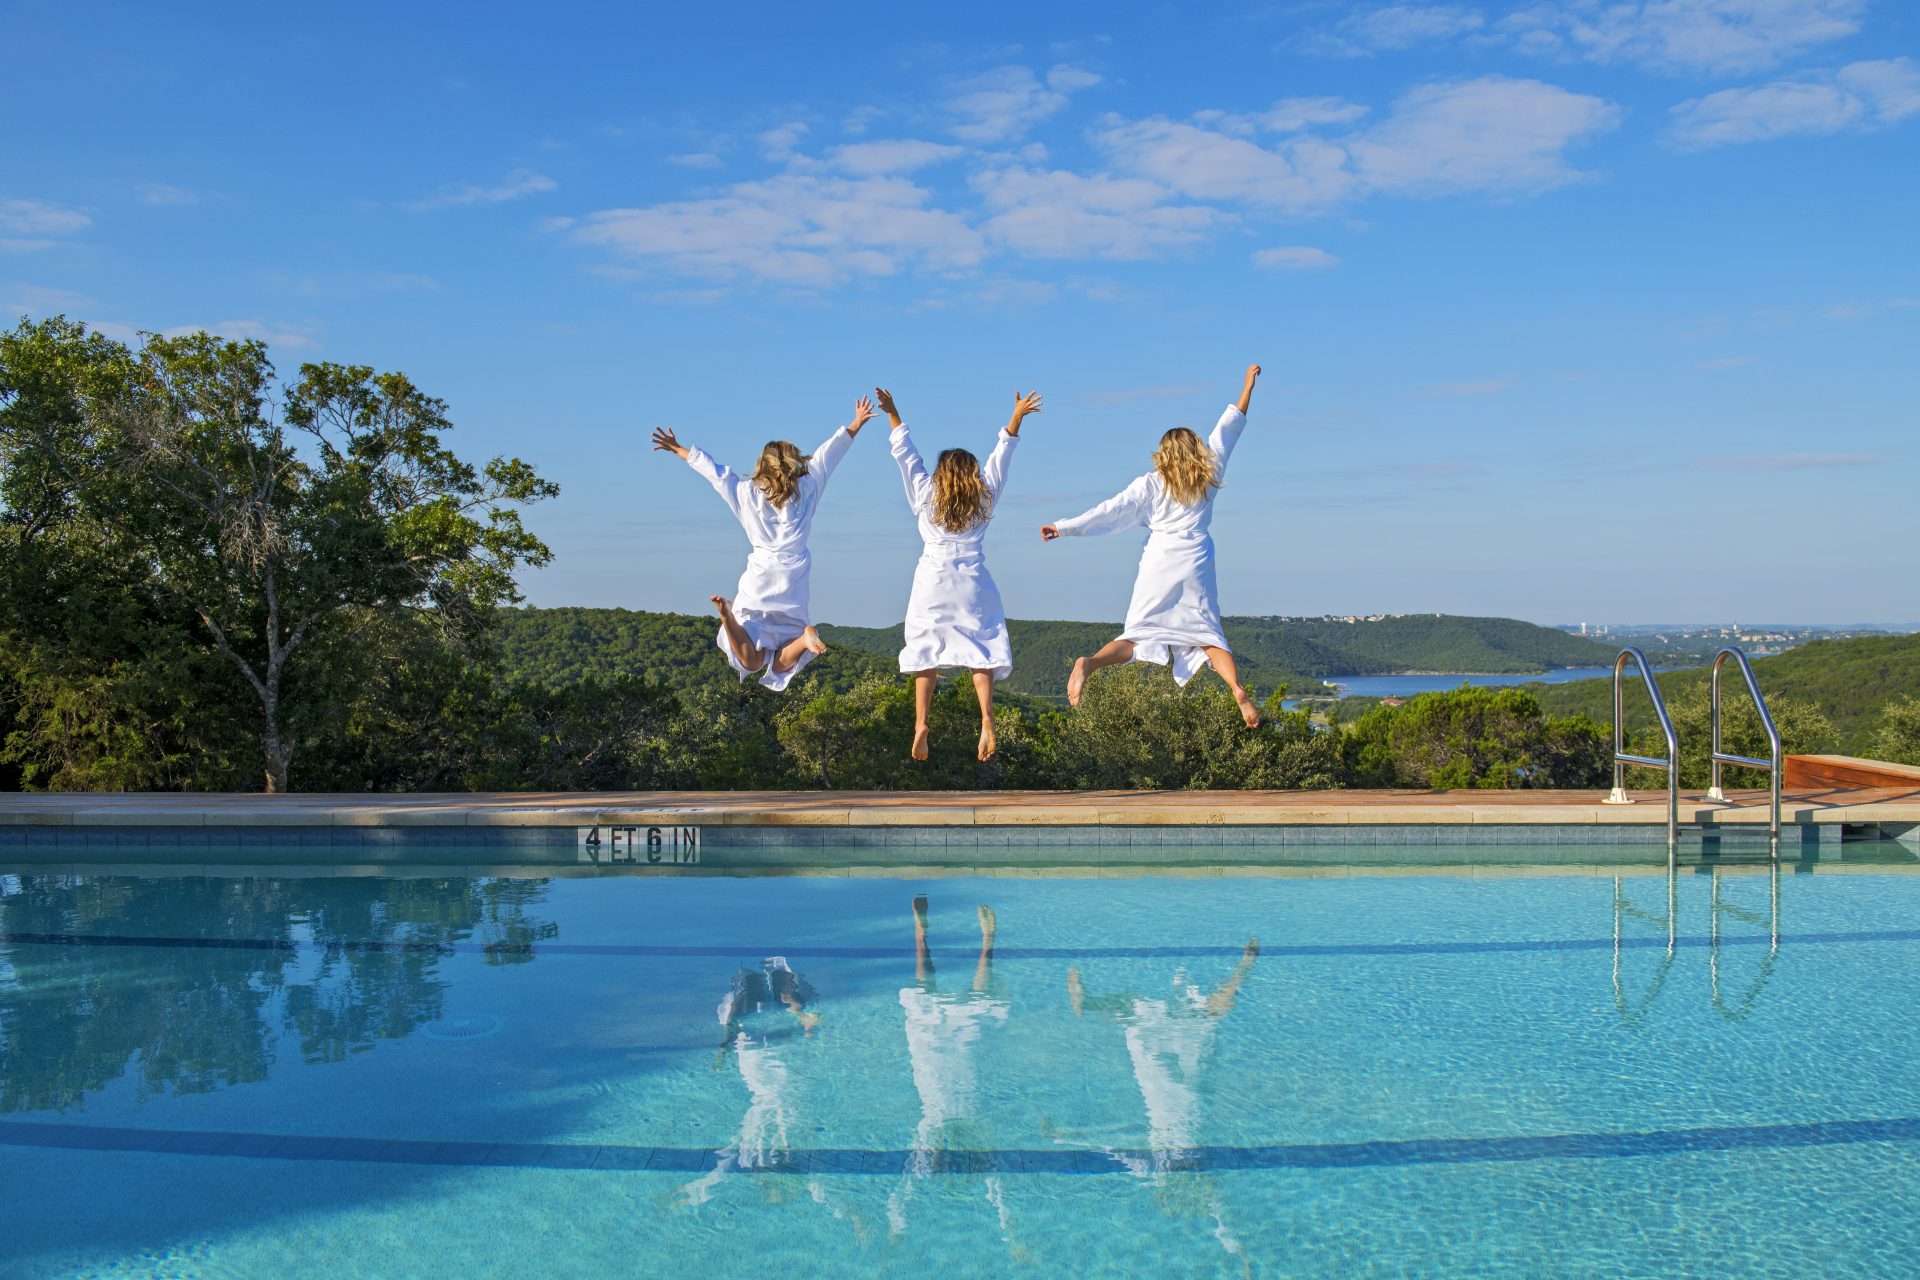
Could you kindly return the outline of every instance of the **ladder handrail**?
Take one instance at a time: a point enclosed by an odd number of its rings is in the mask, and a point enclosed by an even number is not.
[[[1708,799],[1724,803],[1725,797],[1721,782],[1723,763],[1768,770],[1770,774],[1770,837],[1777,844],[1780,832],[1783,752],[1782,739],[1772,719],[1748,659],[1742,651],[1731,647],[1723,647],[1713,661],[1711,680],[1711,746],[1712,776]],[[1721,669],[1730,657],[1737,663],[1753,701],[1769,742],[1770,758],[1765,760],[1722,752]]]
[[[1668,777],[1668,843],[1671,862],[1678,840],[1678,783],[1679,755],[1677,737],[1663,699],[1643,652],[1635,646],[1621,650],[1613,665],[1613,788],[1606,802],[1620,804],[1633,803],[1624,786],[1626,764],[1665,769]],[[1628,754],[1624,748],[1624,693],[1621,677],[1629,660],[1636,665],[1648,692],[1667,747],[1667,757],[1663,759]]]

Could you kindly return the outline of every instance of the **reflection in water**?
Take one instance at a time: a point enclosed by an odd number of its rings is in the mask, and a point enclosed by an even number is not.
[[[1709,982],[1713,1007],[1728,1021],[1741,1021],[1751,1014],[1778,963],[1780,939],[1781,878],[1777,859],[1768,870],[1768,908],[1765,916],[1727,900],[1723,892],[1721,867],[1710,868],[1708,951]],[[1616,1009],[1625,1024],[1637,1027],[1647,1020],[1674,967],[1678,942],[1678,870],[1670,868],[1666,880],[1665,914],[1656,914],[1639,907],[1624,894],[1622,877],[1613,877],[1613,948],[1612,979]],[[1737,1001],[1729,1006],[1722,989],[1722,921],[1728,917],[1767,931],[1767,956]],[[1623,924],[1630,920],[1653,925],[1665,934],[1664,954],[1658,968],[1637,999],[1630,998],[1622,974]]]
[[[0,1113],[80,1108],[87,1097],[130,1072],[139,1097],[203,1092],[264,1080],[283,1043],[294,1042],[304,1063],[332,1062],[408,1033],[443,1014],[442,946],[478,936],[489,964],[528,962],[535,940],[557,936],[557,925],[529,914],[546,897],[545,881],[340,878],[158,879],[53,875],[0,876],[0,941],[12,941],[0,974]],[[102,937],[165,939],[165,945],[99,945]]]
[[[1224,1202],[1216,1179],[1193,1170],[1199,1145],[1202,1070],[1216,1031],[1236,1004],[1240,990],[1260,954],[1258,938],[1252,938],[1228,978],[1210,992],[1190,982],[1184,968],[1173,975],[1170,997],[1149,997],[1137,993],[1089,995],[1076,967],[1068,969],[1068,998],[1076,1017],[1090,1010],[1107,1015],[1123,1029],[1134,1076],[1148,1119],[1148,1151],[1139,1154],[1106,1146],[1105,1150],[1133,1174],[1155,1182],[1161,1207],[1168,1216],[1208,1219],[1212,1236],[1244,1268],[1250,1265],[1242,1245],[1227,1223]]]
[[[993,1151],[977,1115],[979,1090],[976,1057],[985,1027],[1006,1025],[1009,1003],[992,990],[992,963],[998,922],[991,906],[979,905],[980,948],[969,987],[955,993],[938,989],[928,934],[928,900],[922,895],[911,902],[915,956],[914,983],[899,990],[913,1080],[922,1111],[904,1178],[888,1200],[888,1219],[894,1236],[904,1233],[908,1206],[918,1183],[934,1171],[936,1152],[946,1150]],[[984,1177],[984,1193],[993,1209],[1003,1241],[1018,1250],[1003,1181],[997,1173]]]

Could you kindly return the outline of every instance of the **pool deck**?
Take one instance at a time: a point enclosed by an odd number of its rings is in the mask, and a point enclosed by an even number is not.
[[[1635,792],[1631,805],[1611,805],[1596,791],[1395,790],[1391,791],[779,792],[487,793],[381,795],[333,794],[16,793],[0,795],[0,827],[342,827],[475,828],[619,825],[756,826],[760,827],[1335,826],[1339,825],[1634,826],[1666,822],[1665,792]],[[1783,825],[1920,824],[1920,770],[1912,783],[1875,786],[1818,785],[1789,790],[1783,804]],[[1680,821],[1724,827],[1766,823],[1766,793],[1741,790],[1722,803],[1682,793]]]

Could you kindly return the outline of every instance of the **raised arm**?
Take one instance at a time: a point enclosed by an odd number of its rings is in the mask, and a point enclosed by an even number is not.
[[[931,482],[921,455],[912,441],[909,431],[904,422],[896,421],[890,434],[890,449],[899,468],[910,509],[918,514],[930,497]]]
[[[1223,477],[1228,462],[1246,425],[1246,415],[1256,380],[1262,369],[1256,364],[1248,367],[1239,400],[1224,412],[1209,437],[1208,444],[1216,463],[1216,478]]]
[[[1016,405],[1007,425],[997,438],[995,444],[982,468],[983,481],[991,498],[996,498],[1004,486],[1022,421],[1028,415],[1042,412],[1042,400],[1038,391],[1022,395],[1016,392]]]
[[[1050,541],[1063,536],[1099,536],[1122,531],[1146,522],[1151,510],[1150,476],[1142,475],[1114,497],[1075,517],[1043,526],[1041,531],[1044,539]]]
[[[856,403],[852,421],[846,426],[838,429],[819,446],[808,459],[808,474],[815,476],[819,484],[824,485],[833,472],[864,424],[874,416],[874,406],[864,395]]]
[[[685,462],[712,486],[736,517],[740,516],[746,488],[749,482],[718,462],[702,449],[680,444],[671,428],[657,428],[652,437],[654,450],[670,452]]]

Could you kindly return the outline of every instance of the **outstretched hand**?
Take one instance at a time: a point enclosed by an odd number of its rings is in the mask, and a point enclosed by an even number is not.
[[[1053,524],[1047,524],[1042,526],[1040,531],[1043,540],[1048,541],[1056,540],[1061,537],[1061,533],[1057,526]]]
[[[656,451],[666,451],[674,454],[684,460],[688,453],[687,448],[678,442],[673,429],[666,427],[655,428],[652,437],[652,448]]]
[[[874,396],[879,408],[888,418],[891,426],[897,429],[902,425],[902,420],[890,391],[886,388],[876,387]]]
[[[1042,398],[1039,392],[1020,393],[1016,389],[1016,403],[1006,428],[1007,433],[1012,436],[1017,436],[1022,422],[1025,416],[1042,412]]]
[[[875,407],[871,399],[862,395],[856,402],[853,418],[848,429],[850,434],[857,435],[861,427],[876,415]]]
[[[1258,363],[1249,365],[1246,371],[1243,388],[1236,406],[1243,415],[1247,412],[1256,381],[1262,372],[1262,367]]]

